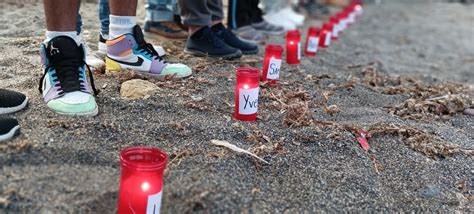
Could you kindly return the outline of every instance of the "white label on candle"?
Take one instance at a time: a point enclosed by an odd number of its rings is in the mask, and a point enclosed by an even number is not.
[[[147,207],[146,214],[159,214],[160,212],[161,203],[162,197],[162,192],[159,192],[159,193],[152,195],[148,196]]]
[[[340,25],[334,25],[333,30],[333,32],[332,32],[334,36],[334,37],[338,37],[338,26]]]
[[[268,66],[267,77],[267,79],[276,80],[280,79],[279,78],[279,75],[282,61],[281,59],[271,58]]]
[[[312,53],[316,53],[318,49],[319,39],[319,37],[310,37],[308,40],[308,44],[307,51]]]
[[[239,91],[240,91],[239,98],[239,113],[243,115],[251,115],[257,113],[258,108],[258,104],[259,88],[257,87],[258,88],[246,89],[241,88]]]
[[[331,32],[328,32],[326,35],[325,41],[325,45],[328,46],[330,45],[332,34],[331,36]]]
[[[298,51],[297,49],[298,53],[298,60],[302,59],[301,58],[301,44],[302,43],[298,42]]]

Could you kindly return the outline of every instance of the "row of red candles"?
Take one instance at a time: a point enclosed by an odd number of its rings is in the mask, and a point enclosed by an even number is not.
[[[278,81],[280,73],[282,61],[282,57],[284,48],[279,45],[273,45],[271,44],[266,46],[262,72],[258,69],[246,67],[237,68],[236,73],[235,108],[234,118],[238,120],[247,121],[255,121],[257,117],[258,106],[259,84],[260,80],[274,84]],[[314,27],[309,27],[304,47],[304,51],[301,50],[301,36],[298,30],[288,31],[286,37],[286,63],[290,65],[300,64],[302,52],[308,57],[313,57],[317,55],[318,48],[328,48],[331,42],[337,40],[339,36],[346,28],[354,23],[357,16],[362,15],[362,8],[360,3],[352,3],[339,13],[331,17],[327,23],[323,24],[322,28]]]
[[[117,213],[122,214],[134,213],[153,214],[160,213],[164,169],[166,168],[167,154],[158,149],[146,147],[132,147],[123,150],[120,154],[121,174],[118,207]],[[262,76],[260,70],[252,68],[238,68],[236,72],[236,100],[235,113],[234,117],[239,120],[250,121],[256,120],[258,103],[259,85],[260,80],[272,83],[276,83],[279,78],[279,73],[282,59],[283,47],[276,45],[267,45],[265,55]],[[304,51],[305,56],[316,56],[318,48],[327,48],[330,44],[330,40],[337,40],[338,34],[345,30],[345,28],[354,22],[356,17],[362,14],[362,8],[360,2],[353,2],[340,13],[335,16],[330,18],[329,22],[323,25],[322,29],[314,27],[309,28]],[[287,32],[286,57],[287,64],[300,64],[301,56],[300,34],[298,30]]]

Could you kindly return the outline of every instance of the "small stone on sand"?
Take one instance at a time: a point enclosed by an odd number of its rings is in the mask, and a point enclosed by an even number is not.
[[[148,98],[156,92],[159,88],[154,84],[150,82],[144,80],[138,79],[133,79],[122,83],[120,93],[122,97],[132,99],[146,99]]]
[[[464,110],[464,114],[472,116],[474,116],[474,108],[468,108]]]

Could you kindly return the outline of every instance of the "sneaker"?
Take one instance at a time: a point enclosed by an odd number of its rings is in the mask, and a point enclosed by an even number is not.
[[[43,44],[40,51],[45,68],[45,72],[40,81],[40,85],[39,89],[43,96],[44,100],[49,108],[58,114],[74,116],[94,116],[98,114],[98,107],[94,97],[97,93],[94,84],[92,73],[89,67],[85,62],[85,50],[82,44],[78,46],[76,42],[71,38],[66,36],[59,36],[54,38],[46,44]],[[91,85],[90,87],[87,77],[85,70],[87,66]]]
[[[264,21],[257,23],[253,23],[252,26],[257,32],[260,32],[267,35],[282,35],[284,32],[285,34],[285,29],[283,27],[271,24],[270,23],[266,21]]]
[[[242,55],[242,51],[229,45],[216,35],[216,33],[206,26],[202,28],[189,37],[187,40],[184,52],[190,54],[197,56],[206,57],[216,58],[231,59],[240,58]]]
[[[4,89],[0,89],[0,114],[8,114],[13,113],[19,111],[23,109],[27,106],[28,102],[28,99],[24,94]]]
[[[286,17],[292,22],[296,25],[298,26],[302,26],[304,23],[305,17],[302,15],[296,13],[292,8],[288,7],[279,12],[280,16],[285,17]]]
[[[251,26],[245,26],[236,29],[232,31],[237,37],[243,41],[253,43],[263,43],[265,40],[265,36],[261,33],[257,31]]]
[[[108,35],[105,35],[105,36],[101,33],[99,37],[98,50],[97,54],[102,58],[105,59],[107,54],[107,47],[106,43],[107,39],[104,38],[108,38]],[[166,55],[166,52],[162,46],[153,45],[153,47],[160,57],[162,57]]]
[[[314,1],[308,1],[310,2],[302,3],[298,6],[299,11],[304,11],[308,15],[311,17],[315,18],[319,18],[330,15],[330,11],[328,7],[327,6]]]
[[[129,69],[134,70],[153,78],[160,79],[182,78],[190,76],[192,74],[192,70],[188,66],[181,64],[171,64],[164,61],[158,54],[151,44],[147,43],[144,38],[141,28],[137,25],[133,29],[133,34],[128,34],[122,35],[117,38],[107,41],[108,51],[106,59],[106,70],[111,71],[120,71],[124,69]]]
[[[20,133],[20,127],[17,120],[12,118],[0,118],[0,142],[2,142],[8,140],[9,140],[15,136],[19,135]]]
[[[92,69],[94,71],[98,70],[100,68],[105,65],[105,63],[103,59],[103,57],[100,57],[93,52],[85,42],[83,44],[85,50],[86,56],[86,62]]]
[[[291,21],[286,17],[283,16],[279,13],[271,13],[264,16],[264,20],[273,25],[279,26],[284,28],[285,31],[294,30],[296,29],[296,24]]]
[[[184,40],[188,37],[188,33],[179,27],[177,23],[173,22],[155,22],[147,21],[144,27],[145,35],[153,38],[156,36],[163,37],[169,39],[180,40]]]
[[[259,49],[257,45],[253,43],[245,42],[241,40],[230,31],[221,23],[214,25],[211,29],[217,36],[218,37],[224,41],[225,43],[234,48],[240,49],[243,54],[257,54]]]

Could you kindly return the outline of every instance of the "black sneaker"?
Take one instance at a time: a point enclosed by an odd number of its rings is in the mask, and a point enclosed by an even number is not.
[[[210,29],[215,32],[217,36],[227,43],[229,46],[240,49],[241,50],[243,54],[257,54],[258,52],[258,46],[255,44],[247,42],[245,42],[241,40],[230,31],[227,29],[225,27],[222,23],[220,23],[215,25]]]
[[[0,118],[0,142],[2,142],[10,139],[20,134],[20,127],[17,120],[12,118]]]
[[[7,114],[16,112],[21,110],[26,107],[28,102],[28,98],[23,94],[16,92],[4,89],[0,89],[0,114]]]
[[[204,27],[196,32],[187,39],[186,46],[184,50],[185,53],[192,54],[198,56],[206,56],[216,58],[232,59],[239,58],[242,56],[241,50],[232,47],[227,44],[220,38],[208,27]]]

